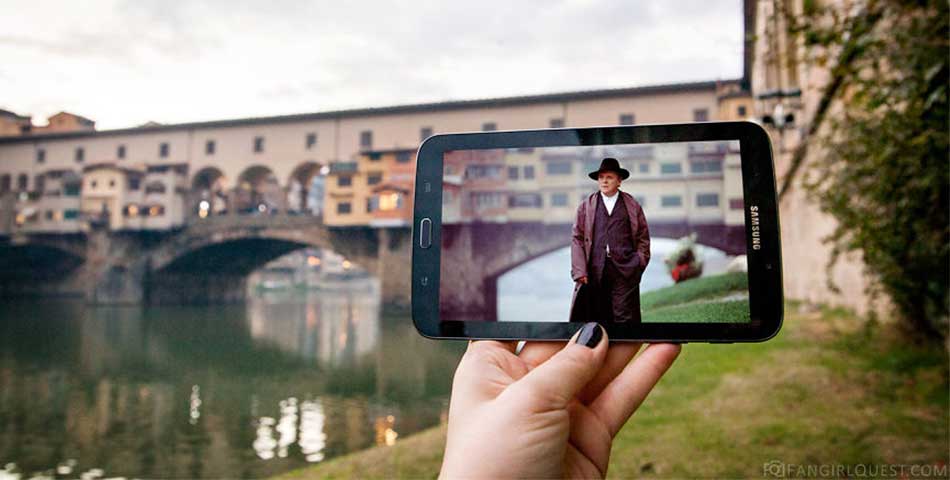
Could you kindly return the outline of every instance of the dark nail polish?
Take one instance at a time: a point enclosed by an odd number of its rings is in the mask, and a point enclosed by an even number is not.
[[[576,343],[581,344],[587,347],[592,348],[596,347],[603,337],[603,331],[599,324],[592,322],[587,322],[582,328],[576,340]]]

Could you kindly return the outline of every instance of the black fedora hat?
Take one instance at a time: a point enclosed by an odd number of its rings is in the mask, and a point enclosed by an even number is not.
[[[598,177],[601,172],[612,171],[618,174],[621,179],[627,179],[629,176],[629,171],[620,167],[618,160],[614,158],[609,157],[603,159],[601,164],[598,170],[589,173],[589,177],[594,180],[598,180]]]

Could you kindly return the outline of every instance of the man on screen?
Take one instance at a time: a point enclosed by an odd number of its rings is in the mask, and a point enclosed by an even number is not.
[[[592,194],[579,205],[572,232],[571,261],[571,275],[575,285],[570,315],[570,321],[606,321],[636,323],[641,322],[639,290],[640,279],[650,259],[650,240],[648,226],[641,206],[630,194],[619,190],[622,180],[629,178],[629,171],[620,167],[616,158],[603,158],[599,170],[589,173],[589,177],[598,182],[599,191]]]

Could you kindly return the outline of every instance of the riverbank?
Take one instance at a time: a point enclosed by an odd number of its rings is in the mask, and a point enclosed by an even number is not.
[[[785,325],[779,335],[766,343],[725,345],[687,344],[678,360],[615,440],[609,472],[610,477],[762,477],[764,465],[842,465],[919,464],[946,466],[950,462],[948,416],[948,360],[946,350],[938,346],[916,347],[905,344],[889,325],[868,325],[845,311],[825,309],[809,309],[792,303],[787,305]],[[444,427],[437,427],[398,441],[393,447],[377,447],[289,473],[279,478],[432,478],[438,474],[444,442]]]

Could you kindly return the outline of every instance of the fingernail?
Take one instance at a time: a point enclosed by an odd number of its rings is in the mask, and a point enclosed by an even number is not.
[[[593,348],[597,346],[603,337],[603,331],[597,322],[588,322],[582,327],[578,336],[575,342],[590,348]]]

